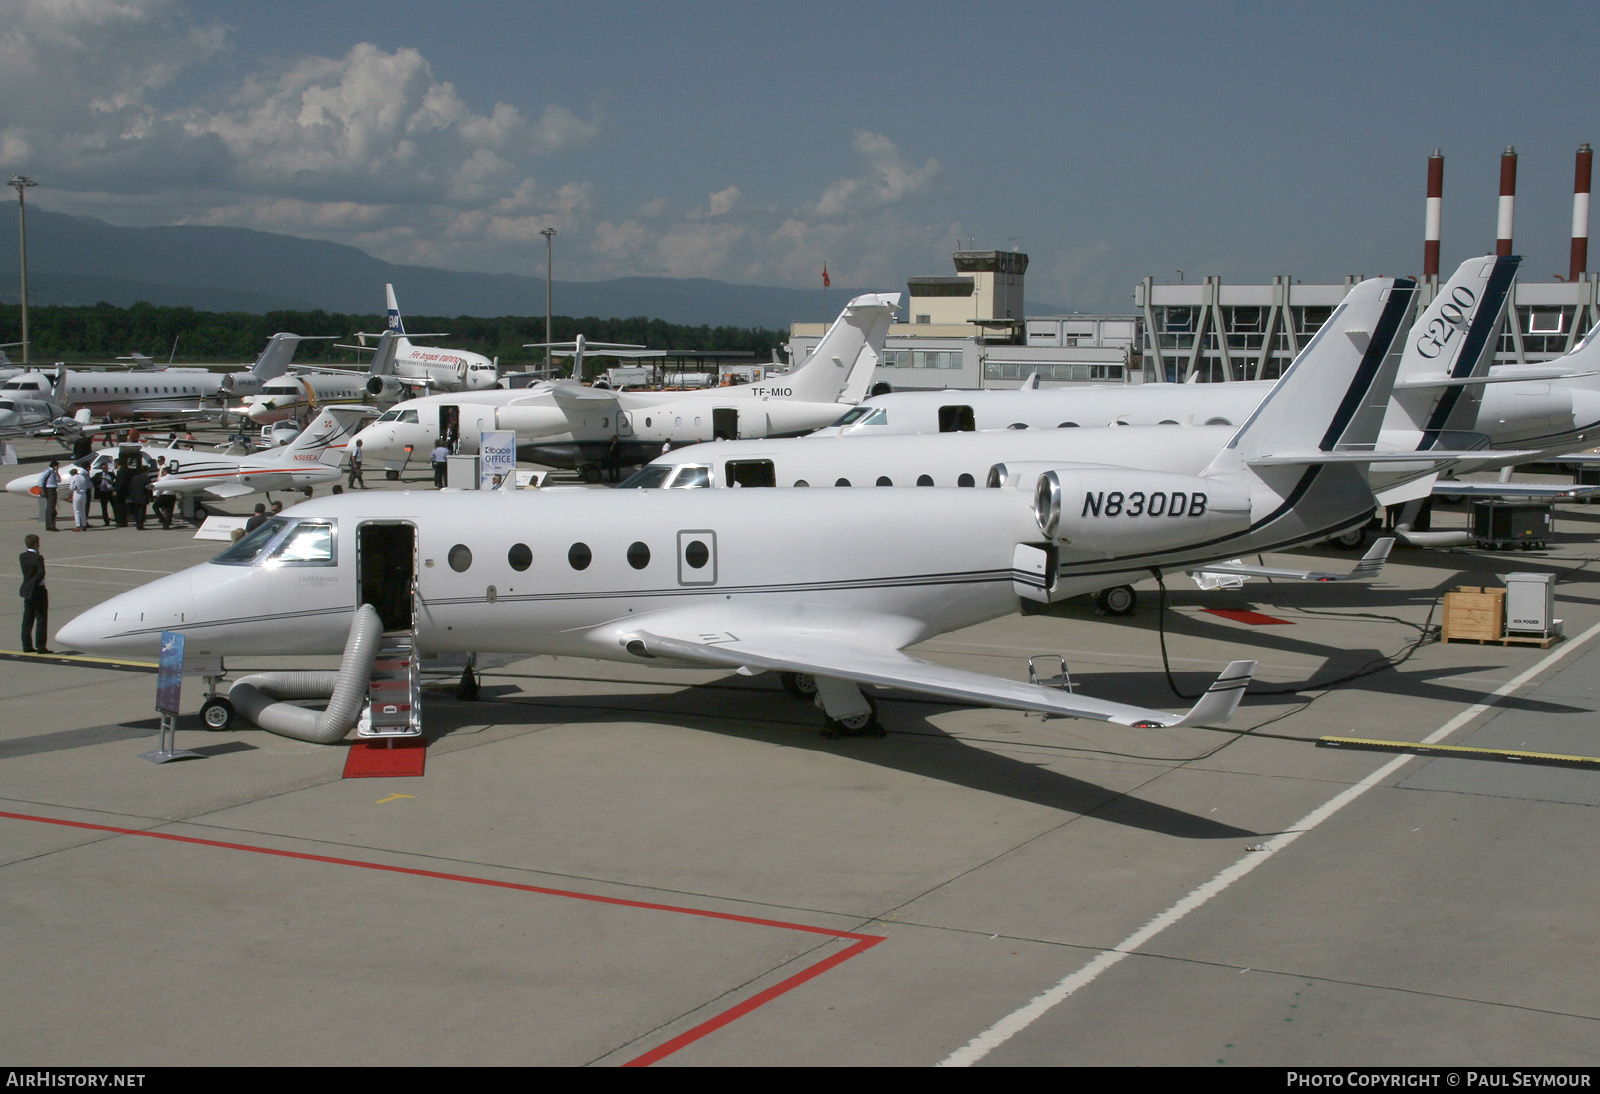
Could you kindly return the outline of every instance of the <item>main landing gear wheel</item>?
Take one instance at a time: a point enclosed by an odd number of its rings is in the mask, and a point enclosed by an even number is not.
[[[1110,616],[1125,616],[1132,613],[1136,605],[1136,594],[1131,585],[1118,585],[1101,591],[1096,594],[1096,603],[1100,610]]]
[[[596,484],[601,481],[602,473],[601,468],[594,466],[590,466],[582,469],[582,477],[584,482],[590,484]]]
[[[827,717],[825,725],[821,732],[825,739],[837,739],[843,737],[884,737],[886,733],[878,719],[875,703],[868,697],[869,710],[867,712],[838,719]]]
[[[783,687],[793,696],[800,699],[813,699],[818,690],[814,675],[805,673],[782,672],[779,677]]]
[[[234,715],[234,709],[227,698],[213,697],[203,704],[199,713],[202,721],[208,730],[217,731],[226,730],[231,726]]]
[[[388,481],[397,481],[400,477],[400,473],[398,470],[386,469],[385,476]]]
[[[1332,538],[1329,542],[1336,548],[1342,550],[1359,550],[1367,541],[1367,529],[1365,525],[1342,533]]]

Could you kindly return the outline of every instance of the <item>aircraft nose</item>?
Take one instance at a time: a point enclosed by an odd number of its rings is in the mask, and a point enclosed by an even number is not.
[[[127,593],[121,594],[82,613],[57,631],[56,642],[59,648],[109,655],[142,656],[154,657],[158,654],[160,634],[164,629],[182,630],[185,623],[196,619],[195,603],[190,576],[179,572]]]

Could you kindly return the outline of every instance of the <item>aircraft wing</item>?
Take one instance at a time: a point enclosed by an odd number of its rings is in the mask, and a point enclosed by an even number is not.
[[[242,483],[234,482],[223,482],[209,485],[203,488],[202,492],[214,498],[221,500],[258,492],[251,487]]]
[[[1381,571],[1395,543],[1394,537],[1385,537],[1376,541],[1350,571],[1342,573],[1270,567],[1246,564],[1237,560],[1207,565],[1188,572],[1198,582],[1211,575],[1277,578],[1290,580],[1325,581],[1367,580],[1376,577]]]
[[[602,404],[617,404],[616,393],[612,391],[573,384],[557,384],[548,389],[548,393],[558,405],[585,410],[599,410]]]
[[[900,651],[871,647],[815,631],[753,630],[741,627],[741,634],[671,635],[648,631],[633,632],[627,640],[640,642],[649,655],[749,669],[791,671],[904,689],[992,706],[1038,711],[1145,728],[1162,728],[1226,722],[1233,715],[1252,676],[1255,661],[1233,661],[1185,715],[1090,698],[1048,686],[1023,683],[955,669],[910,657]]]

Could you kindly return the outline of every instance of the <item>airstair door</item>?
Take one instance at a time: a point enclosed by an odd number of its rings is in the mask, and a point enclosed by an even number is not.
[[[359,525],[357,531],[358,604],[370,602],[378,613],[385,631],[412,631],[414,606],[413,588],[416,576],[416,534],[414,526],[408,523],[368,521]]]

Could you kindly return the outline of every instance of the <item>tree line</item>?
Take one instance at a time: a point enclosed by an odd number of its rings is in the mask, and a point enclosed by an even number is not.
[[[137,352],[163,363],[247,363],[255,358],[273,333],[285,332],[336,339],[302,343],[295,360],[322,364],[355,364],[357,354],[336,344],[353,345],[355,332],[382,332],[387,318],[376,314],[348,314],[323,311],[208,312],[186,307],[164,307],[143,303],[121,308],[103,302],[93,306],[29,306],[30,359],[34,362],[105,362]],[[753,355],[762,360],[787,340],[783,332],[759,328],[673,324],[650,318],[607,319],[554,316],[552,320],[553,341],[572,341],[580,332],[587,340],[640,344],[655,350],[706,351]],[[449,334],[437,343],[497,358],[509,370],[541,360],[541,351],[522,348],[525,343],[545,341],[545,317],[436,317],[406,314],[408,330]],[[20,305],[0,305],[0,344],[21,340]]]

